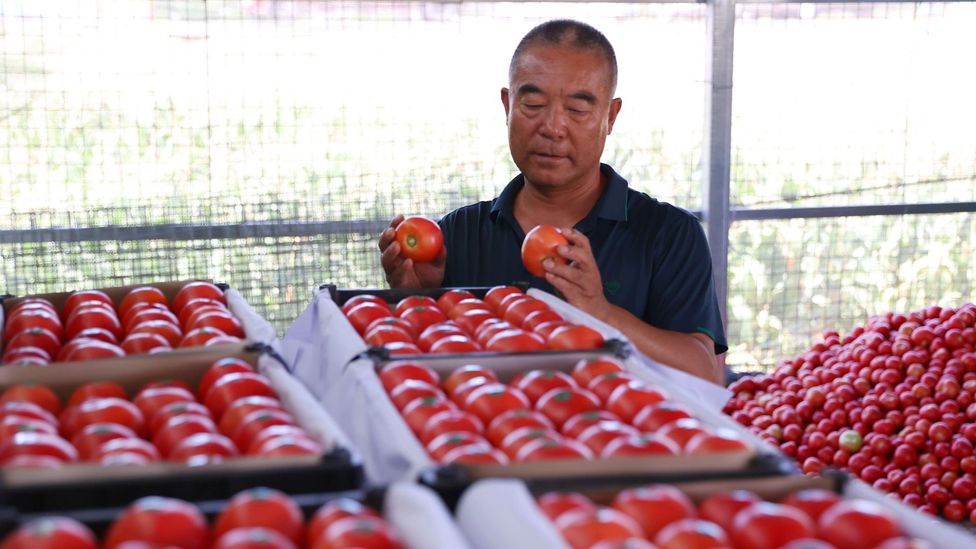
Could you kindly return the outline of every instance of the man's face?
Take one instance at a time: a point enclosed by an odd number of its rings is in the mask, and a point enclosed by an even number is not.
[[[532,184],[541,187],[565,187],[582,183],[599,174],[599,163],[607,136],[610,132],[621,104],[620,99],[611,99],[610,78],[606,60],[594,52],[570,47],[545,44],[527,48],[517,62],[509,89],[502,89],[502,100],[506,110],[510,148],[514,162]]]

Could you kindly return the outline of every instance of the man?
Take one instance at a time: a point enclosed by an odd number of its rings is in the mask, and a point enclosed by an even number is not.
[[[507,119],[511,155],[521,172],[496,199],[460,208],[439,221],[445,236],[445,251],[431,263],[415,263],[402,255],[392,230],[403,218],[398,215],[380,237],[381,261],[391,287],[487,286],[530,280],[533,286],[559,293],[567,302],[620,330],[648,357],[719,384],[725,380],[715,358],[727,349],[713,285],[709,251],[700,223],[689,213],[628,188],[626,181],[599,160],[623,102],[614,96],[617,77],[616,57],[611,45],[599,31],[581,22],[559,20],[538,25],[523,38],[514,53],[509,70],[510,87],[500,90]],[[545,262],[545,281],[531,276],[521,263],[520,247],[526,233],[539,223],[560,227],[570,244],[558,250],[566,262]]]

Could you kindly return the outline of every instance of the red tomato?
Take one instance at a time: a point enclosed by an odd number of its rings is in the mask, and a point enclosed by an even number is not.
[[[146,321],[165,321],[170,323],[179,328],[181,325],[179,319],[170,310],[159,304],[151,304],[141,303],[129,310],[128,315],[121,322],[125,333],[131,333],[136,326]]]
[[[577,438],[588,428],[603,421],[620,421],[619,417],[605,410],[601,410],[585,412],[575,415],[567,419],[560,430],[562,434],[570,438]]]
[[[71,444],[78,450],[80,459],[86,461],[93,460],[99,455],[102,444],[107,441],[118,438],[138,438],[138,435],[131,429],[122,425],[111,423],[95,423],[86,426],[77,434],[71,440]]]
[[[201,346],[206,345],[210,345],[212,341],[224,338],[230,337],[219,329],[208,327],[202,327],[194,329],[188,331],[180,341],[177,347],[181,348]]]
[[[640,526],[630,517],[614,509],[604,507],[600,507],[594,510],[584,509],[571,510],[561,514],[555,522],[556,526],[573,549],[589,549],[601,541],[621,540],[641,536]]]
[[[68,362],[75,361],[82,361],[115,358],[125,356],[125,351],[118,345],[106,342],[96,339],[76,339],[67,346],[72,346],[72,348],[63,359]]]
[[[660,484],[654,484],[622,490],[616,496],[612,505],[615,509],[625,513],[637,521],[648,539],[654,539],[665,526],[676,521],[688,518],[694,518],[696,514],[694,505],[688,497],[681,491],[673,486]]]
[[[61,403],[59,397],[50,389],[44,385],[34,384],[19,384],[8,387],[0,396],[0,403],[12,401],[24,401],[33,403],[41,407],[55,415],[59,414],[61,409]]]
[[[3,335],[5,340],[9,340],[16,334],[22,331],[32,328],[42,328],[51,331],[59,340],[63,339],[64,331],[61,321],[57,314],[48,310],[41,308],[35,308],[33,309],[22,309],[8,317],[5,322]]]
[[[408,310],[415,307],[428,307],[440,310],[435,299],[431,297],[423,295],[410,295],[400,300],[395,306],[392,313],[397,317],[401,317]]]
[[[515,460],[522,448],[531,442],[538,440],[545,440],[554,443],[560,443],[564,438],[552,429],[530,426],[515,428],[502,441],[499,446],[511,459]]]
[[[115,310],[115,305],[111,298],[102,290],[87,290],[75,291],[68,296],[62,306],[62,318],[66,320],[81,304],[94,301],[103,303],[113,310]]]
[[[603,541],[594,545],[589,549],[660,549],[658,546],[641,537],[632,537],[628,538]]]
[[[422,381],[435,386],[439,385],[439,377],[433,370],[425,366],[411,362],[405,361],[394,361],[386,364],[379,371],[378,376],[385,390],[389,393],[404,380],[411,379]]]
[[[44,309],[57,314],[58,310],[54,306],[52,302],[44,298],[34,297],[30,297],[17,300],[15,299],[10,301],[17,303],[13,305],[5,312],[11,316],[18,311],[32,309]]]
[[[502,331],[496,334],[489,340],[485,346],[487,350],[502,352],[527,352],[545,350],[544,340],[537,334],[530,332],[526,332],[519,329]]]
[[[705,520],[691,518],[680,520],[668,525],[662,529],[654,539],[655,544],[662,549],[705,549],[729,547],[731,542],[723,529],[715,523]]]
[[[491,447],[485,438],[477,434],[465,431],[459,432],[450,432],[444,433],[434,438],[431,442],[426,445],[426,450],[435,461],[441,462],[447,453],[455,449],[463,446],[478,445],[484,447]]]
[[[2,464],[4,468],[52,469],[58,469],[63,466],[64,461],[53,456],[47,455],[22,454],[14,456]]]
[[[455,320],[459,317],[473,311],[487,311],[494,314],[494,308],[483,300],[476,298],[466,298],[455,304],[449,312],[445,312],[450,319]]]
[[[172,344],[161,334],[146,331],[133,333],[126,337],[120,345],[126,355],[144,354],[157,349],[166,350],[172,349]]]
[[[323,549],[339,547],[381,549],[401,549],[402,545],[397,535],[386,521],[377,517],[366,515],[358,515],[339,519],[332,523],[312,545],[310,549]]]
[[[717,491],[702,501],[699,507],[699,514],[702,518],[717,524],[727,531],[731,530],[734,517],[740,511],[762,500],[753,492],[747,490]]]
[[[512,324],[520,327],[524,325],[528,315],[541,311],[549,310],[549,306],[544,302],[530,296],[526,296],[514,302],[505,310],[504,319]]]
[[[305,438],[313,442],[317,442],[312,439],[305,430],[298,426],[293,424],[282,424],[278,425],[273,425],[265,427],[257,432],[251,440],[251,442],[246,449],[242,449],[245,454],[253,455],[266,442],[270,439],[281,437]]]
[[[467,337],[467,333],[452,321],[446,321],[433,324],[425,328],[416,339],[417,345],[426,352],[429,352],[432,345],[444,336],[453,335],[461,335]]]
[[[281,403],[276,397],[260,396],[246,396],[232,402],[219,421],[219,431],[225,434],[234,434],[240,426],[246,416],[254,410],[265,409],[282,409]]]
[[[119,342],[118,338],[109,331],[102,328],[87,328],[77,333],[74,339],[97,339],[109,343],[118,344]],[[62,348],[62,353],[64,352],[64,348]]]
[[[58,418],[48,411],[40,406],[31,402],[23,401],[10,401],[0,403],[0,418],[4,418],[14,416],[32,419],[48,423],[57,428],[59,424]]]
[[[551,370],[535,369],[520,374],[510,382],[510,385],[521,390],[530,400],[534,404],[546,393],[553,389],[559,388],[570,389],[574,389],[579,388],[571,376],[558,370]]]
[[[364,335],[367,327],[374,321],[384,318],[389,317],[390,313],[389,307],[385,305],[381,305],[369,301],[360,303],[348,310],[346,316],[352,326],[360,335]]]
[[[401,253],[407,258],[417,262],[430,262],[437,258],[443,248],[443,234],[437,223],[425,217],[417,216],[412,216],[404,219],[395,229],[396,240],[401,249]]]
[[[519,390],[500,383],[487,383],[476,388],[467,396],[463,408],[467,411],[472,413],[488,425],[498,415],[509,410],[530,408],[531,404],[526,396]]]
[[[730,535],[735,546],[759,549],[771,549],[778,548],[794,540],[812,537],[815,529],[812,521],[801,511],[792,507],[766,502],[759,502],[744,509],[734,517]]]
[[[130,290],[121,300],[118,307],[118,315],[123,318],[130,308],[138,302],[159,303],[169,307],[169,301],[163,292],[158,288],[151,286],[142,286]]]
[[[604,374],[624,372],[624,367],[617,360],[607,357],[593,358],[582,359],[574,366],[572,374],[573,378],[583,387],[587,387],[592,380]]]
[[[389,310],[390,308],[388,303],[382,298],[374,294],[367,294],[360,294],[349,297],[342,305],[340,309],[345,314],[354,307],[362,303],[369,302],[382,306],[384,306]]]
[[[573,510],[596,510],[597,506],[589,498],[582,494],[577,492],[558,492],[554,491],[545,493],[537,498],[536,502],[541,511],[554,523],[562,513]]]
[[[604,343],[604,337],[596,330],[587,326],[571,324],[571,325],[558,327],[551,332],[547,338],[546,343],[550,349],[559,350],[577,350],[594,349],[602,347]]]
[[[483,346],[488,342],[492,336],[501,331],[517,329],[518,327],[496,317],[490,313],[491,316],[485,318],[475,329],[473,333],[475,339]],[[487,311],[480,310],[474,312],[478,314],[484,313]]]
[[[26,454],[51,456],[66,462],[75,462],[79,458],[77,451],[70,443],[59,436],[43,432],[21,432],[13,435],[0,446],[0,464],[3,464],[15,456]]]
[[[402,411],[403,418],[416,436],[422,433],[424,427],[431,417],[438,413],[450,410],[455,410],[456,406],[452,402],[443,400],[436,397],[424,398],[416,399],[409,403]]]
[[[25,432],[38,432],[57,435],[57,428],[49,423],[35,419],[22,416],[13,415],[9,415],[0,420],[0,448],[13,436],[18,433]]]
[[[477,376],[469,379],[458,385],[451,397],[452,401],[459,406],[463,406],[466,401],[469,394],[477,388],[488,383],[492,383],[496,381],[488,377],[482,376]]]
[[[865,500],[842,500],[822,513],[818,522],[820,537],[834,545],[839,549],[858,549],[866,547],[873,547],[888,539],[901,536],[902,532],[895,517],[883,507],[877,503]]]
[[[550,225],[538,225],[527,233],[521,247],[521,255],[523,264],[530,273],[537,277],[544,277],[543,261],[550,260],[558,263],[566,260],[557,252],[558,246],[569,246],[568,240],[562,234],[560,229]]]
[[[198,383],[197,391],[197,395],[202,401],[212,386],[221,377],[229,373],[242,372],[255,372],[254,367],[250,364],[241,359],[233,357],[225,357],[214,362],[204,373]]]
[[[226,305],[222,302],[207,298],[197,298],[187,302],[181,310],[177,311],[177,315],[180,327],[185,331],[189,331],[190,320],[204,309],[212,311],[228,311]],[[128,314],[131,315],[138,305],[132,308]],[[161,307],[161,305],[153,304]]]
[[[246,489],[233,496],[214,521],[213,535],[218,538],[231,530],[238,528],[261,527],[275,531],[283,535],[298,547],[304,544],[304,518],[300,507],[286,494],[278,490],[265,487]]]
[[[171,347],[178,346],[183,337],[183,332],[176,324],[167,320],[145,320],[134,326],[129,334],[148,333],[155,333],[165,338]],[[194,328],[203,326],[194,325]]]
[[[244,340],[241,338],[224,334],[219,334],[215,336],[208,338],[203,345],[208,347],[231,344],[239,344]],[[194,330],[193,332],[206,329],[207,328],[200,328],[202,329]],[[186,336],[183,340],[187,340]]]
[[[128,394],[124,388],[116,382],[110,381],[87,382],[75,389],[70,395],[66,404],[66,407],[76,406],[89,399],[111,397],[128,400]]]
[[[381,326],[389,326],[403,329],[406,332],[410,335],[412,341],[416,336],[413,326],[404,320],[398,317],[390,315],[391,316],[382,317],[375,320],[368,325],[365,332],[367,334]]]
[[[213,421],[208,417],[197,414],[184,414],[171,417],[159,429],[153,437],[152,441],[163,457],[169,457],[180,443],[189,436],[200,433],[217,433],[217,428]]]
[[[39,347],[27,346],[22,346],[14,348],[9,348],[3,353],[2,362],[5,364],[29,364],[46,365],[52,361],[52,356],[45,350]]]
[[[814,523],[818,522],[821,515],[828,509],[840,501],[841,497],[837,493],[824,489],[809,488],[790,493],[782,500],[782,504],[791,506],[801,510],[809,516]]]
[[[454,369],[445,379],[442,386],[448,395],[452,396],[459,386],[471,379],[482,377],[490,381],[498,381],[497,375],[491,370],[483,366],[476,364],[469,364]]]
[[[596,456],[602,456],[604,448],[611,442],[619,438],[639,437],[640,433],[636,428],[623,422],[610,420],[604,420],[589,426],[575,438],[591,449]]]
[[[252,444],[247,453],[251,455],[266,457],[274,457],[304,455],[321,455],[326,452],[321,444],[307,436],[287,435],[271,436],[265,439],[256,438],[255,442],[260,444]],[[262,433],[279,428],[288,426],[273,426],[265,429]]]
[[[521,289],[511,286],[496,286],[489,289],[486,293],[483,299],[496,313],[501,302],[506,296],[513,294],[521,294],[525,293]]]
[[[297,545],[275,530],[263,527],[239,527],[231,530],[218,537],[211,549],[298,549]]]
[[[22,347],[35,347],[41,349],[52,357],[56,356],[61,347],[60,338],[54,333],[49,330],[42,328],[29,328],[16,334],[5,344],[5,357],[10,350]]]
[[[207,310],[191,317],[189,324],[190,330],[206,327],[215,328],[227,335],[242,338],[247,337],[240,322],[233,314],[228,311]]]
[[[601,453],[601,457],[660,455],[675,455],[680,453],[680,449],[672,440],[654,434],[644,433],[635,436],[619,437],[609,441]]]
[[[661,390],[647,385],[639,381],[633,381],[616,388],[611,394],[606,403],[606,409],[620,417],[627,422],[631,422],[638,412],[646,406],[656,404],[667,399],[667,394]]]
[[[131,429],[141,437],[146,435],[146,428],[145,419],[139,408],[127,400],[112,397],[88,399],[77,406],[72,406],[65,409],[61,416],[61,431],[66,437],[70,438],[80,432],[85,426],[96,423],[116,423]]]
[[[412,325],[416,333],[421,334],[429,326],[446,321],[447,317],[435,306],[430,307],[426,306],[420,306],[412,307],[404,311],[399,317]]]
[[[339,497],[322,505],[312,516],[308,523],[307,532],[307,539],[310,545],[316,542],[332,524],[343,518],[362,516],[371,516],[379,519],[379,514],[374,510],[358,501],[347,497]]]
[[[547,438],[542,438],[525,443],[516,453],[515,461],[526,462],[557,459],[593,459],[593,454],[585,445],[575,440],[562,438],[558,440],[551,440]]]
[[[124,542],[132,540],[175,546],[184,549],[205,549],[209,548],[210,538],[206,518],[196,506],[181,500],[154,496],[142,498],[129,505],[109,528],[105,540],[104,549],[113,549]]]
[[[173,310],[178,311],[182,310],[187,303],[194,299],[207,298],[226,303],[226,299],[222,290],[215,285],[206,281],[193,281],[184,285],[175,295],[171,304]]]
[[[383,345],[383,350],[384,348],[390,357],[399,357],[412,356],[422,354],[422,351],[415,343],[394,341],[395,342],[389,342]]]
[[[535,408],[547,416],[553,423],[558,431],[571,416],[590,411],[597,411],[601,409],[601,403],[595,395],[585,389],[575,388],[554,388],[540,397],[536,403]]]
[[[153,387],[140,390],[131,401],[139,408],[146,420],[151,421],[161,408],[171,403],[186,402],[186,403],[195,402],[195,396],[189,391],[179,387]]]
[[[507,465],[509,461],[505,454],[490,445],[478,444],[466,445],[455,448],[446,453],[441,461],[444,464],[458,463],[479,464],[490,464]]]
[[[231,438],[235,444],[242,452],[247,450],[256,436],[263,430],[269,427],[277,425],[294,425],[295,422],[292,416],[283,410],[270,409],[254,410],[244,417],[236,432],[232,434]]]
[[[479,345],[466,335],[449,335],[437,340],[431,347],[429,351],[432,354],[458,354],[478,352],[482,350],[481,346]]]
[[[98,545],[94,534],[88,527],[74,519],[65,517],[42,517],[28,522],[19,527],[5,537],[0,549],[96,549]]]
[[[394,388],[390,395],[391,400],[398,410],[403,410],[409,403],[418,398],[435,398],[441,400],[448,400],[445,394],[437,387],[426,382],[413,379],[406,379]]]
[[[456,304],[465,299],[472,299],[476,297],[470,291],[459,289],[449,289],[442,294],[437,300],[438,307],[444,312],[450,316],[450,311]]]
[[[689,454],[702,454],[722,452],[742,452],[751,450],[751,446],[740,438],[736,432],[726,428],[721,428],[713,433],[701,433],[694,436],[682,447],[685,452]]]
[[[364,339],[368,345],[377,346],[383,346],[388,343],[399,342],[403,342],[410,343],[414,341],[410,331],[399,326],[391,324],[377,324],[374,322],[364,335]]]
[[[232,403],[237,399],[248,396],[264,396],[277,398],[276,393],[265,376],[252,372],[236,372],[226,374],[217,379],[204,398],[204,404],[218,420]]]
[[[65,323],[65,335],[67,339],[72,339],[78,336],[81,331],[91,328],[100,328],[109,331],[118,340],[122,339],[123,333],[121,324],[114,310],[107,308],[102,305],[92,306],[82,305],[72,313]]]
[[[224,461],[225,458],[237,456],[239,452],[231,440],[224,436],[216,433],[202,432],[190,436],[182,440],[173,450],[169,457],[173,461],[182,462],[191,465],[199,465]]]
[[[556,321],[564,322],[565,320],[560,314],[547,307],[547,308],[531,312],[526,316],[522,323],[521,327],[528,331],[535,331],[536,328],[542,324],[549,322]]]
[[[526,427],[556,432],[552,422],[544,415],[537,411],[528,409],[516,409],[506,411],[496,416],[489,424],[486,433],[487,438],[496,446],[501,447],[505,439],[514,431]]]
[[[545,340],[547,340],[551,333],[562,327],[572,325],[568,322],[563,320],[555,320],[553,321],[547,321],[536,325],[533,331]]]
[[[636,414],[633,420],[633,425],[642,431],[647,432],[654,432],[667,424],[678,420],[679,419],[693,417],[693,413],[685,407],[672,401],[663,401],[643,408]]]
[[[419,437],[421,441],[426,447],[433,439],[442,434],[450,432],[468,432],[480,435],[484,433],[484,425],[477,417],[469,413],[459,410],[448,410],[434,415],[430,417],[421,432]]]
[[[712,433],[711,429],[697,419],[693,418],[682,418],[663,426],[658,433],[672,440],[680,447],[685,450],[689,440],[702,433]]]

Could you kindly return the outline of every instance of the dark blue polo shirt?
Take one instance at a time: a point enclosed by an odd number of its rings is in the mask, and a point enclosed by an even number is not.
[[[607,165],[601,164],[601,171],[608,177],[605,190],[591,211],[574,227],[588,238],[599,267],[607,299],[655,327],[685,333],[702,332],[714,340],[717,354],[725,352],[727,347],[714,287],[710,255],[705,234],[698,220],[691,213],[628,188],[627,182]],[[515,218],[513,210],[515,198],[524,184],[523,176],[519,175],[509,183],[497,198],[460,208],[440,219],[447,249],[447,262],[443,286],[494,286],[520,281],[554,294],[556,290],[543,279],[531,276],[522,263],[520,250],[525,235]]]

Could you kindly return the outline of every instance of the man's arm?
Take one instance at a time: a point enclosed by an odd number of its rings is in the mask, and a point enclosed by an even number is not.
[[[552,261],[545,262],[546,280],[563,295],[567,302],[619,330],[633,342],[641,352],[656,361],[684,371],[720,385],[725,381],[714,352],[714,341],[704,334],[678,332],[657,328],[646,323],[628,311],[608,302],[603,292],[602,279],[588,240],[584,235],[571,228],[561,228],[571,245],[562,247],[557,251],[570,262],[564,266]]]

